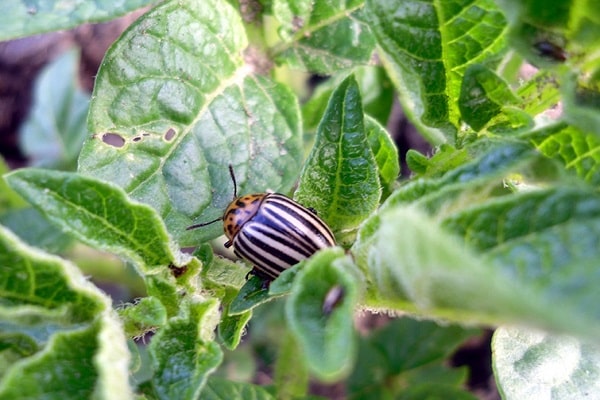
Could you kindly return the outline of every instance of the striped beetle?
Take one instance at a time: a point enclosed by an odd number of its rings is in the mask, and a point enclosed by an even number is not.
[[[221,217],[209,222],[192,225],[187,230],[205,226],[223,220],[225,236],[229,239],[225,244],[226,249],[233,246],[234,253],[239,257],[248,261],[254,265],[251,273],[269,281],[277,278],[282,271],[311,256],[320,249],[337,245],[329,227],[317,216],[316,212],[308,209],[284,195],[277,193],[262,193],[237,196],[237,185],[232,165],[228,165],[234,188],[234,198]]]

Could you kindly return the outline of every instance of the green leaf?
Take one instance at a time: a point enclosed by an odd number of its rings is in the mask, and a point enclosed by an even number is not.
[[[364,112],[382,125],[386,125],[390,114],[395,95],[392,84],[389,79],[383,68],[378,66],[364,66],[352,69],[360,88]],[[316,130],[319,123],[322,118],[332,93],[348,75],[348,71],[342,71],[317,86],[311,98],[302,105],[302,117],[304,130],[312,132]]]
[[[507,268],[514,264],[516,269],[526,265],[531,258],[526,251],[541,251],[540,260],[547,260],[553,249],[543,242],[553,239],[533,239],[530,244],[525,243],[508,248],[505,254],[488,254],[484,257],[478,256],[415,208],[396,206],[382,213],[378,218],[379,226],[366,225],[372,232],[370,248],[361,257],[355,258],[362,270],[366,272],[368,281],[377,288],[368,290],[370,295],[366,300],[371,306],[406,310],[442,317],[455,321],[476,320],[482,323],[498,324],[519,322],[592,336],[598,331],[598,317],[592,304],[597,301],[594,289],[586,290],[585,281],[594,282],[596,278],[592,266],[597,264],[595,247],[590,244],[598,240],[596,223],[586,228],[580,225],[571,232],[548,232],[556,237],[577,238],[590,238],[578,246],[569,241],[567,248],[571,247],[573,252],[586,251],[579,259],[586,262],[576,269],[568,261],[576,261],[562,256],[556,259],[555,263],[563,263],[564,275],[555,283],[549,282],[546,275],[528,277],[525,270],[517,274]],[[548,302],[554,303],[552,308],[547,307]],[[576,296],[567,302],[568,296]],[[554,249],[561,248],[559,243]]]
[[[155,330],[159,327],[165,325],[167,318],[167,313],[165,308],[159,300],[153,297],[147,297],[140,299],[134,304],[118,310],[123,323],[125,332],[128,337],[140,337],[149,332]]]
[[[241,342],[242,337],[246,332],[246,327],[252,316],[251,310],[240,314],[232,315],[224,314],[221,322],[219,325],[219,338],[227,349],[231,350],[235,350]],[[227,314],[229,309],[224,309]]]
[[[164,228],[160,219],[150,207],[130,200],[122,190],[114,185],[75,173],[52,171],[36,169],[21,169],[6,176],[8,184],[65,231],[92,247],[115,253],[133,260],[141,272],[146,273],[171,264],[184,265],[187,258],[176,249]]]
[[[254,308],[276,297],[280,297],[281,295],[274,296],[270,294],[269,289],[264,280],[256,276],[252,276],[239,291],[237,295],[233,300],[229,307],[228,311],[230,316],[241,314]]]
[[[272,53],[277,61],[286,62],[293,67],[303,68],[312,72],[328,74],[340,69],[345,69],[365,64],[369,61],[375,46],[375,42],[368,25],[363,22],[362,14],[363,0],[342,1],[338,0],[327,0],[316,2],[301,1],[297,2],[291,2],[284,0],[275,0],[273,5],[274,15],[281,23],[280,34],[285,41],[273,47]]]
[[[296,279],[290,296],[286,304],[286,316],[291,329],[299,343],[310,369],[322,380],[331,381],[339,378],[348,373],[355,356],[356,345],[352,318],[358,289],[351,272],[353,268],[349,259],[344,258],[342,248],[322,250],[309,260]],[[327,296],[335,286],[340,286],[341,290],[331,305]]]
[[[301,397],[306,395],[308,391],[309,381],[309,371],[302,353],[298,351],[298,343],[291,332],[287,331],[280,345],[274,373],[274,383],[276,388],[276,392],[279,399],[291,399]]]
[[[154,336],[149,346],[150,353],[154,363],[155,373],[152,379],[152,385],[159,399],[175,399],[198,398],[201,391],[208,377],[222,361],[222,352],[214,340],[214,329],[218,321],[218,303],[214,300],[199,301],[190,299],[181,303],[179,315],[170,319],[167,324]]]
[[[505,399],[520,399],[525,398],[548,399],[552,398],[569,399],[578,399],[592,396],[600,391],[600,351],[596,342],[590,343],[568,336],[524,329],[503,327],[496,330],[492,343],[493,365],[499,391]]]
[[[253,70],[244,63],[243,53],[248,44],[243,25],[237,12],[224,0],[205,2],[187,0],[178,2],[164,2],[136,21],[130,28],[109,50],[98,73],[88,121],[92,136],[84,145],[79,161],[80,171],[118,184],[134,199],[149,204],[159,212],[172,236],[183,245],[193,245],[222,234],[222,228],[217,225],[186,232],[187,226],[219,217],[232,199],[234,191],[227,165],[233,164],[240,193],[274,191],[289,192],[298,177],[302,158],[301,133],[298,102],[288,88],[260,76],[252,75]]]
[[[516,91],[518,96],[522,99],[520,107],[531,116],[537,115],[549,109],[560,101],[560,87],[557,76],[547,70],[540,70],[532,77],[524,82]]]
[[[4,179],[0,179],[0,215],[10,210],[15,209],[26,207],[27,203],[15,192],[10,188]],[[10,171],[3,157],[0,155],[0,178]]]
[[[434,178],[441,176],[445,173],[455,169],[468,162],[470,158],[468,151],[464,148],[459,150],[448,144],[442,144],[437,150],[435,154],[429,158],[413,149],[408,150],[406,157],[406,161],[411,171],[420,176]]]
[[[597,50],[600,45],[599,35],[600,31],[600,12],[594,1],[584,0],[544,3],[534,0],[521,1],[517,0],[503,0],[498,2],[503,8],[510,23],[510,35],[512,44],[533,64],[542,67],[554,67],[563,63],[576,65],[576,69],[581,69],[584,75],[592,76],[599,68]]]
[[[524,138],[529,139],[541,153],[547,156],[560,161],[567,171],[571,171],[594,187],[600,184],[600,140],[597,134],[583,132],[575,127],[567,125],[563,123],[559,123],[529,133]]]
[[[377,208],[381,194],[381,189],[377,173],[377,165],[365,131],[359,90],[356,80],[350,75],[333,93],[322,121],[319,127],[316,142],[304,167],[294,199],[305,206],[314,208],[329,225],[342,243],[348,240],[365,217]]]
[[[397,398],[406,399],[430,398],[425,395],[434,391],[436,387],[443,387],[449,393],[456,390],[450,398],[463,398],[458,395],[467,393],[459,388],[466,380],[466,371],[446,367],[447,359],[465,340],[474,335],[478,331],[454,326],[441,326],[429,321],[419,321],[408,318],[401,318],[392,321],[383,328],[375,331],[368,337],[360,341],[359,352],[354,371],[348,380],[349,399]],[[414,392],[420,393],[421,397],[415,396]],[[432,398],[446,398],[442,396]]]
[[[461,116],[475,131],[480,131],[485,125],[502,111],[503,107],[509,104],[516,104],[520,101],[511,91],[507,83],[492,71],[480,64],[473,64],[466,69],[460,92],[459,105]]]
[[[0,216],[0,222],[28,244],[55,254],[63,252],[69,248],[74,242],[72,236],[66,234],[59,229],[38,211],[32,207],[14,210],[6,213]]]
[[[575,224],[588,225],[600,218],[600,197],[591,191],[577,188],[562,187],[558,188],[525,191],[511,196],[504,196],[492,201],[466,208],[445,219],[444,226],[464,238],[467,243],[480,250],[490,249],[501,244],[512,245],[511,241],[520,238],[524,239],[531,235],[533,240],[540,237],[533,234],[540,234],[545,231],[559,229],[561,225]],[[513,259],[510,264],[517,260]]]
[[[85,125],[85,121],[88,112],[89,96],[77,87],[76,77],[79,58],[79,51],[69,51],[56,59],[41,72],[35,83],[33,104],[28,118],[21,127],[20,136],[20,146],[24,154],[29,158],[32,165],[48,168],[75,170],[77,161],[84,139],[88,135]]]
[[[370,117],[366,117],[365,122],[365,128],[369,144],[375,158],[378,169],[379,177],[382,187],[391,190],[393,185],[397,180],[400,173],[398,150],[394,142],[387,131],[374,119]]]
[[[94,397],[100,399],[132,399],[132,394],[128,382],[129,355],[122,330],[108,298],[94,286],[69,262],[27,246],[9,231],[0,226],[0,273],[2,305],[0,309],[0,341],[3,350],[0,356],[0,397],[14,399],[46,398],[51,399],[77,399]]]
[[[478,144],[484,148],[477,157],[473,158],[470,162],[465,162],[468,157],[467,153],[461,154],[462,151],[456,154],[453,148],[445,148],[450,152],[437,158],[433,158],[429,161],[438,165],[432,166],[431,174],[435,176],[441,172],[445,172],[441,177],[415,180],[409,182],[393,193],[381,207],[384,208],[403,203],[419,202],[424,205],[430,210],[436,210],[454,197],[460,197],[467,188],[479,188],[479,185],[500,180],[519,167],[530,162],[536,155],[535,150],[529,145],[522,142],[505,142],[501,144],[493,143],[487,148],[480,140]],[[482,198],[481,194],[477,197]]]
[[[260,386],[244,383],[234,382],[218,378],[211,377],[208,382],[202,393],[202,400],[225,400],[230,399],[253,400],[275,400],[274,396]]]
[[[489,65],[495,61],[505,46],[504,38],[505,20],[492,0],[479,0],[468,2],[438,2],[367,0],[365,6],[372,30],[381,49],[380,56],[389,75],[399,93],[403,109],[427,140],[435,145],[450,141],[452,143],[460,122],[458,102],[463,75],[469,66],[479,63]]]
[[[584,132],[592,132],[599,136],[600,134],[600,71],[595,79],[590,79],[590,82],[577,81],[577,76],[573,73],[565,79],[565,83],[563,87],[564,115],[564,119]]]
[[[0,41],[52,31],[68,29],[84,23],[105,21],[110,20],[134,10],[155,2],[150,0],[121,0],[108,2],[101,0],[78,2],[66,2],[58,0],[53,0],[42,2],[25,1],[5,2],[2,6],[0,17]]]

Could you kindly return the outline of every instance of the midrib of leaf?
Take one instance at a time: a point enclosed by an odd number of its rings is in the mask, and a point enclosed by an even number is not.
[[[243,66],[236,70],[235,74],[225,80],[222,80],[220,85],[212,92],[208,95],[205,96],[206,100],[194,119],[184,128],[181,135],[177,135],[165,155],[161,157],[156,169],[144,179],[135,180],[128,193],[134,195],[137,189],[141,187],[143,188],[145,183],[149,181],[158,174],[162,172],[166,161],[170,158],[171,155],[178,147],[196,125],[215,99],[220,95],[228,88],[235,85],[240,86],[240,92],[243,92],[243,81],[247,76],[251,75],[251,67]]]
[[[344,18],[351,18],[351,14],[364,7],[364,2],[352,8],[346,9],[342,11],[305,28],[301,28],[294,34],[289,42],[280,42],[273,47],[272,54],[276,55],[284,52],[292,47],[303,47],[301,44],[301,40],[306,37],[311,35],[313,32],[332,24]],[[317,50],[312,47],[307,47],[312,52],[317,52]],[[323,52],[327,55],[329,53]]]

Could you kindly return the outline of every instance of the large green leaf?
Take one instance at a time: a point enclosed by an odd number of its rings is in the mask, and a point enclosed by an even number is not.
[[[244,383],[233,382],[218,378],[210,378],[202,394],[202,399],[209,400],[225,400],[229,399],[254,400],[274,400],[275,398],[266,390],[260,386]]]
[[[62,229],[90,246],[115,253],[133,260],[140,271],[146,273],[172,264],[180,266],[189,261],[189,257],[182,254],[173,244],[160,219],[152,208],[129,199],[122,189],[114,185],[75,173],[53,171],[38,169],[21,169],[13,172],[5,177],[12,187]]]
[[[378,216],[379,227],[367,225],[362,230],[370,229],[372,242],[367,254],[357,260],[376,289],[365,301],[377,307],[410,310],[460,321],[476,320],[482,323],[502,324],[519,322],[572,332],[586,336],[593,336],[599,331],[598,316],[594,305],[598,301],[595,283],[598,275],[592,266],[598,264],[596,224],[570,224],[566,228],[575,228],[568,232],[548,232],[553,238],[531,237],[531,244],[515,244],[511,247],[498,249],[499,254],[483,257],[476,254],[441,227],[416,209],[398,205],[387,209]],[[535,254],[530,255],[525,251],[540,252],[538,275],[527,274],[527,269],[518,274],[512,271],[512,260],[521,257],[515,261],[517,269],[526,265]],[[543,271],[544,268],[561,269],[560,277]],[[573,255],[580,251],[585,252],[578,258],[573,256],[565,258],[562,252],[563,246],[567,248],[567,255]],[[552,267],[547,265],[550,255],[555,256]],[[590,239],[576,243],[575,237]],[[566,243],[558,238],[567,237]],[[582,265],[577,266],[577,261],[583,261]]]
[[[38,398],[63,400],[87,398],[110,399],[131,399],[132,395],[128,382],[128,367],[129,357],[122,328],[111,307],[110,300],[87,280],[74,265],[57,257],[42,252],[24,244],[8,230],[0,226],[0,280],[2,304],[0,308],[0,339],[2,350],[0,354],[0,398],[25,399]]]
[[[51,31],[68,29],[84,23],[105,21],[110,20],[134,10],[155,2],[157,0],[119,0],[115,1],[105,0],[80,0],[76,1],[50,0],[41,2],[37,1],[5,1],[0,6],[0,41],[15,38]]]
[[[460,1],[455,2],[366,0],[366,9],[371,28],[381,49],[380,55],[385,66],[400,95],[403,108],[423,135],[434,145],[453,140],[460,123],[458,101],[463,76],[468,67],[477,63],[492,64],[505,46],[504,40],[505,20],[492,0]]]
[[[281,22],[280,32],[283,42],[275,46],[271,51],[277,60],[286,62],[295,67],[301,67],[309,71],[326,74],[330,74],[337,70],[366,64],[370,60],[371,54],[375,46],[375,42],[367,24],[365,24],[361,15],[364,0],[339,0],[303,1],[275,0],[272,6],[275,17]]]
[[[185,231],[186,227],[194,223],[213,219],[221,214],[233,197],[233,186],[226,165],[233,164],[240,192],[263,192],[267,189],[288,192],[298,177],[301,155],[301,133],[297,100],[286,87],[254,74],[252,66],[244,64],[243,54],[247,41],[240,17],[229,3],[223,0],[204,2],[186,0],[165,2],[138,20],[109,50],[98,73],[89,118],[89,127],[93,135],[85,144],[79,160],[81,171],[116,183],[124,188],[133,198],[151,205],[160,213],[172,235],[184,244],[195,244],[198,239],[212,238],[223,231],[219,224],[193,231]]]

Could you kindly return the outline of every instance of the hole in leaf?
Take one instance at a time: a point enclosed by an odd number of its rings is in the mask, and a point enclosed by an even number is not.
[[[170,141],[175,137],[176,133],[176,132],[173,128],[169,128],[171,129],[168,129],[164,136],[165,141]]]
[[[138,142],[142,140],[142,137],[138,136],[135,137],[131,140],[134,142]]]
[[[117,148],[123,147],[125,143],[125,139],[118,134],[112,133],[104,133],[102,136],[102,141],[107,144],[114,147],[119,147]]]

